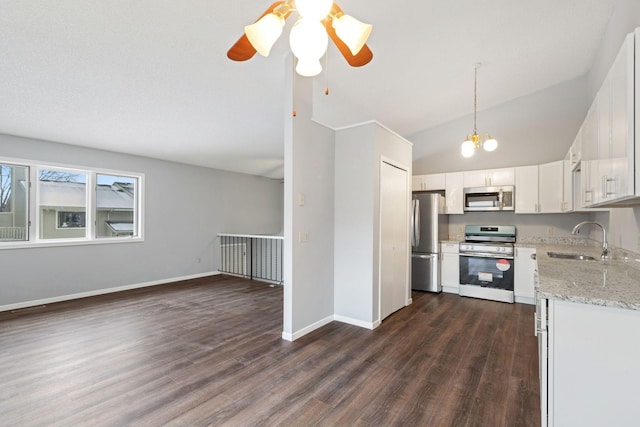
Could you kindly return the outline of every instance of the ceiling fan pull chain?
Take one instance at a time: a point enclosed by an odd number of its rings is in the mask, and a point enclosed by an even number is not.
[[[295,93],[296,95],[295,84],[296,79],[295,64],[296,60],[295,56],[292,56],[292,90],[292,116],[296,118],[297,114],[295,106]]]
[[[328,55],[329,50],[327,50],[325,54],[325,69],[326,85],[325,92],[324,90],[325,95],[329,95],[329,86],[328,79],[329,81],[328,62]]]

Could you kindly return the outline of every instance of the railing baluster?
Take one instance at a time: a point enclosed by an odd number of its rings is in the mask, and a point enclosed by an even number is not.
[[[220,236],[220,272],[268,282],[282,284],[283,236],[223,234],[221,232]]]

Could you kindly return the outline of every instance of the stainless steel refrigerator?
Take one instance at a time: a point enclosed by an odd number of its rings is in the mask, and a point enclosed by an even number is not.
[[[413,193],[411,222],[412,230],[412,276],[411,287],[415,290],[434,292],[442,292],[439,261],[440,255],[440,240],[448,240],[448,216],[444,214],[445,210],[444,196],[436,193]]]

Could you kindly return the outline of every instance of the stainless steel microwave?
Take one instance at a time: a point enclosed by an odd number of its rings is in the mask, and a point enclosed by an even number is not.
[[[495,187],[476,187],[464,189],[464,211],[514,211],[515,193],[514,186],[497,186]]]

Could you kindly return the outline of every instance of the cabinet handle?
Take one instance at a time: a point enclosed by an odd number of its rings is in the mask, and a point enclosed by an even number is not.
[[[603,175],[603,197],[607,198],[606,197],[615,195],[617,192],[616,186],[617,182],[617,177],[609,177],[605,175],[604,177]],[[613,183],[614,185],[614,191],[609,191],[609,183]]]
[[[530,256],[532,260],[536,260],[537,258],[536,253],[531,254]]]
[[[592,203],[591,197],[587,197],[587,196],[591,196],[592,192],[592,190],[585,190],[585,195],[584,202],[587,203]]]

